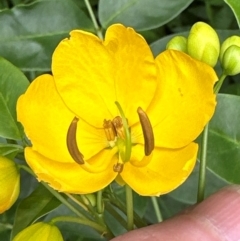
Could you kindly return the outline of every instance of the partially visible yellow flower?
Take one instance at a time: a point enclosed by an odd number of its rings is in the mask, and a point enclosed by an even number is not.
[[[56,226],[47,223],[39,222],[30,226],[23,230],[14,237],[13,241],[63,241],[62,235],[61,234],[59,230]]]
[[[0,156],[0,213],[2,213],[9,209],[15,202],[17,199],[19,195],[20,187],[20,177],[19,170],[15,162],[5,157]]]
[[[25,94],[20,97],[17,107],[18,119],[23,125],[27,135],[32,140],[32,146],[25,149],[26,160],[40,180],[47,182],[54,188],[62,192],[77,193],[92,193],[105,187],[117,178],[118,182],[125,182],[140,195],[158,195],[169,192],[181,184],[190,174],[195,164],[198,147],[193,141],[200,133],[213,114],[215,107],[215,96],[213,92],[213,84],[218,79],[213,69],[209,66],[193,59],[180,51],[168,50],[162,53],[154,59],[150,49],[143,37],[135,32],[132,28],[127,28],[117,23],[108,28],[104,42],[93,34],[83,31],[75,30],[70,33],[71,37],[62,41],[56,49],[53,55],[52,69],[53,75],[43,75],[34,80]]]

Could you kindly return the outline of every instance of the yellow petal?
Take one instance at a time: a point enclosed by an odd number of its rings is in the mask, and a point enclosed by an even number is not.
[[[117,173],[113,171],[113,166],[118,160],[114,152],[107,150],[103,150],[104,154],[100,153],[93,158],[99,159],[99,154],[102,159],[104,155],[106,159],[109,158],[109,153],[112,154],[109,163],[108,167],[106,167],[104,171],[96,173],[92,173],[84,170],[79,164],[73,163],[62,163],[46,158],[29,147],[25,149],[25,153],[26,159],[29,165],[36,174],[39,180],[49,183],[50,186],[59,191],[64,192],[70,193],[83,194],[95,192],[105,187],[111,183],[117,175]]]
[[[52,76],[48,75],[42,75],[32,82],[26,93],[19,98],[17,105],[18,120],[23,124],[26,134],[30,138],[33,145],[33,149],[52,160],[56,160],[60,162],[74,162],[68,151],[66,143],[67,132],[70,124],[74,117],[73,113],[69,111],[62,101],[56,90]],[[103,129],[97,129],[90,126],[83,121],[79,119],[77,130],[77,142],[85,160],[90,158],[108,145]]]
[[[184,53],[172,50],[168,50],[159,55],[156,59],[156,64],[158,65],[160,81],[157,94],[149,110],[148,111],[150,120],[153,126],[155,139],[155,145],[159,147],[178,148],[185,146],[196,138],[201,132],[214,113],[216,103],[214,94],[213,93],[213,84],[217,81],[217,77],[213,69],[206,64],[193,59]]]
[[[190,174],[194,166],[195,165],[198,147],[196,143],[192,143],[187,146],[181,149],[171,149],[155,148],[152,158],[150,162],[147,166],[143,167],[136,167],[130,162],[125,163],[124,168],[121,174],[122,179],[136,192],[141,195],[146,196],[158,196],[169,192],[176,188],[185,181]]]
[[[114,102],[118,101],[122,107],[130,123],[130,125],[138,120],[136,109],[140,106],[145,110],[152,99],[156,89],[156,66],[151,52],[146,42],[140,35],[136,34],[132,28],[126,28],[119,24],[111,26],[107,31],[104,43],[95,36],[83,31],[75,30],[70,33],[71,37],[62,41],[54,51],[52,69],[57,88],[66,105],[74,112],[76,116],[80,117],[95,127],[102,127],[103,119],[112,119],[119,114]]]

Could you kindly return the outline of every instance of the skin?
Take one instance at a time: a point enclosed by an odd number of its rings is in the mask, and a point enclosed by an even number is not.
[[[167,241],[189,241],[187,240],[196,241],[240,241],[240,185],[233,185],[224,188],[209,197],[201,203],[190,208],[178,215],[164,222],[129,232],[116,238],[112,239],[112,241],[128,241],[133,240],[144,241],[149,240],[154,241],[158,241],[162,240]]]

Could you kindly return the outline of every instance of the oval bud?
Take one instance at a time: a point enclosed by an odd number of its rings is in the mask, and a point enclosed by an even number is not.
[[[218,36],[215,30],[209,25],[203,22],[197,22],[197,23],[193,25],[190,31],[187,42],[187,48],[188,54],[192,57],[209,65],[213,67],[216,65],[219,56],[220,48],[220,44]]]
[[[13,241],[57,241],[63,241],[63,238],[58,228],[54,225],[48,224],[49,223],[38,222],[26,228],[19,233],[14,237]]]
[[[221,64],[224,72],[224,74],[229,75],[235,75],[240,73],[240,47],[235,45],[231,45],[233,46],[228,47],[224,53],[223,56]]]
[[[20,177],[19,170],[15,162],[5,157],[0,156],[0,213],[2,213],[9,209],[15,202],[17,199],[19,195],[20,187]]]
[[[220,59],[221,63],[223,61],[223,57],[224,53],[230,46],[235,45],[239,47],[240,47],[240,37],[238,36],[232,36],[228,38],[222,43],[220,51]]]
[[[167,44],[166,49],[170,49],[177,50],[182,52],[187,53],[187,39],[185,37],[181,36],[176,36],[172,38]]]

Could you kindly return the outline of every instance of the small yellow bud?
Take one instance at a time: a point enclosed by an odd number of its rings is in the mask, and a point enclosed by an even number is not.
[[[13,241],[63,241],[63,238],[59,230],[56,226],[47,223],[39,222],[30,226],[23,230],[14,237]]]
[[[209,25],[203,22],[197,22],[197,23],[193,25],[190,31],[187,42],[187,48],[188,54],[192,57],[209,65],[213,67],[216,65],[219,55],[220,48],[220,44],[218,36],[215,30]]]
[[[229,75],[235,75],[240,73],[240,47],[235,45],[231,45],[233,46],[228,47],[224,53],[223,56],[221,64],[224,72],[224,74]]]
[[[166,49],[171,49],[176,50],[187,53],[187,39],[185,37],[181,36],[176,36],[172,38],[167,44]]]
[[[0,213],[2,213],[9,209],[14,203],[18,197],[19,196],[20,186],[20,177],[19,170],[15,162],[5,157],[0,156]]]

